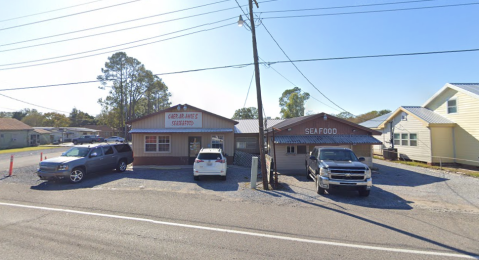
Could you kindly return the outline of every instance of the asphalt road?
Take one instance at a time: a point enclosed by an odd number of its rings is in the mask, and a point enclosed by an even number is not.
[[[16,169],[34,165],[37,166],[40,161],[41,156],[43,158],[41,159],[57,157],[70,148],[71,147],[61,147],[57,148],[31,151],[12,154],[14,155],[13,168],[13,172],[14,174]],[[8,172],[10,167],[11,154],[0,154],[0,173]]]
[[[313,183],[302,176],[280,176],[281,189],[273,191],[255,190],[249,189],[249,169],[229,166],[227,182],[208,177],[198,182],[193,181],[190,168],[175,167],[158,169],[129,168],[125,173],[109,172],[92,176],[77,185],[60,182],[43,182],[31,173],[35,166],[20,167],[16,176],[0,178],[0,259],[305,259],[459,259],[464,258],[479,259],[479,211],[477,205],[477,179],[435,172],[414,172],[412,168],[400,169],[385,163],[379,163],[379,172],[372,174],[377,183],[369,198],[359,198],[355,192],[339,192],[320,196],[314,193]],[[462,187],[471,182],[472,187]]]

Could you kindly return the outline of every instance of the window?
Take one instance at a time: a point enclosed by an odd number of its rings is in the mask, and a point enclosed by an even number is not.
[[[213,148],[220,148],[220,149],[224,150],[224,136],[213,135],[212,137],[211,146]]]
[[[156,152],[156,143],[157,137],[155,136],[145,136],[145,152]]]
[[[304,145],[298,145],[297,148],[297,154],[306,154],[306,146]]]
[[[236,139],[236,148],[239,149],[257,149],[258,147],[257,142],[257,138],[255,137],[239,137],[237,138]]]
[[[106,155],[113,154],[114,152],[112,147],[110,146],[107,146],[103,147],[104,154]]]
[[[290,154],[294,154],[295,152],[295,146],[287,146],[287,153]]]
[[[158,136],[158,151],[161,152],[169,152],[170,150],[170,137],[168,136]]]
[[[396,134],[395,132],[394,137],[394,145],[400,145],[400,134]]]
[[[403,121],[407,121],[407,113],[403,112],[401,116],[401,120]]]
[[[90,156],[94,153],[98,154],[97,155],[97,157],[103,156],[103,152],[101,147],[95,147],[97,148],[93,148],[90,154]]]
[[[448,114],[453,113],[457,113],[457,101],[456,99],[452,99],[447,101],[447,110]]]
[[[408,146],[408,135],[407,133],[405,134],[401,134],[401,145],[406,146]]]
[[[411,146],[417,146],[417,134],[410,133],[409,135],[410,145]]]
[[[145,152],[170,152],[170,136],[145,136]]]

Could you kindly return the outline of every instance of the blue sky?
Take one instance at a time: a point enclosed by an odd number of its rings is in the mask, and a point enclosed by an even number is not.
[[[235,24],[241,12],[234,0],[214,4],[203,7],[98,29],[17,44],[12,43],[150,16],[221,1],[217,0],[180,0],[176,1],[142,0],[138,1],[90,0],[75,1],[59,0],[0,0],[0,86],[6,89],[96,80],[108,57],[120,50],[137,59],[155,74],[249,63],[253,61],[251,32]],[[479,1],[469,0],[433,0],[429,1],[385,0],[279,0],[275,1],[260,1],[260,8],[253,8],[264,24],[256,27],[259,57],[268,62],[288,60],[266,31],[265,26],[292,60],[314,59],[474,49],[479,48],[479,36],[477,32]],[[402,105],[421,105],[445,84],[478,82],[479,51],[444,54],[303,62],[295,64],[315,87],[341,108],[331,103],[308,82],[289,62],[260,67],[263,104],[267,115],[273,117],[280,116],[279,99],[283,91],[295,87],[289,81],[313,96],[306,104],[306,110],[316,113],[323,112],[335,114],[346,110],[354,114],[362,114],[372,110],[395,109]],[[186,103],[229,118],[246,103],[246,107],[257,106],[254,80],[246,100],[254,66],[240,67],[160,76],[169,88],[173,104]],[[0,95],[0,111],[13,111],[25,108],[34,108],[42,112],[62,112],[67,114],[75,107],[92,115],[99,115],[101,108],[97,100],[107,95],[107,91],[98,89],[98,83],[23,90],[0,91],[12,99]],[[142,42],[150,42],[222,25],[228,25],[221,28],[124,50],[139,43],[71,56],[74,60],[15,69],[19,66],[34,65],[42,62],[22,63],[32,61],[85,52],[156,36],[226,19],[230,19],[223,22]],[[230,10],[103,35],[16,50],[12,49],[95,34],[220,10],[226,8]],[[121,3],[127,4],[59,19],[22,26],[21,25],[113,5]],[[438,8],[353,14],[337,14],[347,13],[438,6],[470,4]],[[341,7],[360,6],[356,7],[290,12],[267,12],[314,8]],[[85,3],[77,7],[16,19],[10,19]],[[100,53],[104,54],[83,58],[78,57]],[[43,62],[54,62],[63,58],[55,58]],[[247,0],[237,0],[242,5],[247,5]],[[288,18],[269,18],[281,16],[299,16]],[[400,4],[376,5],[399,2],[410,2]],[[18,99],[36,106],[13,100]],[[305,15],[336,14],[320,16]]]

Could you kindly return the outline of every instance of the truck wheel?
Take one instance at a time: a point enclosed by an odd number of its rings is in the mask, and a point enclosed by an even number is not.
[[[81,168],[75,168],[71,171],[70,176],[70,182],[73,183],[78,183],[82,181],[84,177],[84,170]]]
[[[316,190],[317,194],[324,195],[325,193],[325,189],[321,187],[320,188],[319,177],[316,177]]]
[[[359,196],[364,197],[368,197],[370,193],[370,190],[362,189],[357,192],[359,192]]]
[[[118,163],[117,167],[116,168],[117,171],[120,172],[124,172],[126,170],[127,166],[126,161],[124,160],[120,160]]]
[[[75,142],[72,143],[75,145],[79,144],[75,141]]]

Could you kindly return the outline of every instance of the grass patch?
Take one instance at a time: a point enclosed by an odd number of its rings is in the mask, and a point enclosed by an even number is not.
[[[35,146],[37,147],[32,147],[16,148],[12,149],[0,150],[0,154],[18,153],[19,152],[34,151],[39,150],[54,149],[59,147],[40,146]]]
[[[414,161],[403,161],[397,160],[399,161],[388,161],[394,163],[395,163],[412,166],[419,167],[427,168],[437,170],[441,170],[449,172],[457,173],[477,178],[479,178],[479,171],[476,171],[458,167],[441,167],[433,165],[430,165],[426,163]],[[384,158],[380,156],[373,156],[374,159],[383,160],[384,160]]]

